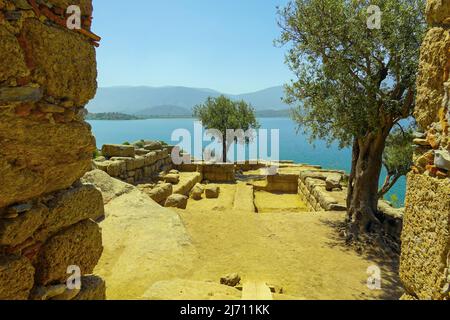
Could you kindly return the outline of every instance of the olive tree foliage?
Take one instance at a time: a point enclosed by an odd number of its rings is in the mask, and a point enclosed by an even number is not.
[[[208,97],[206,101],[202,104],[195,106],[193,110],[193,115],[201,121],[206,129],[214,129],[218,130],[222,133],[222,137],[221,141],[222,145],[223,162],[227,162],[226,154],[228,149],[235,140],[231,141],[227,141],[227,130],[243,130],[244,132],[250,129],[259,129],[259,124],[256,118],[254,107],[244,101],[234,101],[222,95],[216,98]]]
[[[423,14],[426,0],[296,0],[288,3],[285,7],[278,10],[279,24],[282,32],[277,44],[288,47],[285,61],[296,77],[286,86],[286,102],[294,106],[291,117],[299,124],[299,128],[309,135],[311,140],[323,139],[331,143],[337,141],[341,147],[351,147],[353,151],[348,197],[349,225],[355,233],[368,232],[375,228],[383,218],[377,210],[378,194],[378,184],[382,167],[382,156],[386,140],[393,127],[401,120],[411,116],[414,108],[416,90],[415,85],[421,43],[426,26]],[[371,5],[377,5],[381,12],[380,29],[369,29],[368,22],[372,13],[367,11]]]
[[[401,177],[407,175],[413,164],[414,144],[413,146],[414,135],[414,131],[412,127],[405,129],[398,125],[391,133],[387,139],[383,157],[383,166],[385,167],[387,174],[385,181],[379,191],[379,198],[383,198],[397,182]]]

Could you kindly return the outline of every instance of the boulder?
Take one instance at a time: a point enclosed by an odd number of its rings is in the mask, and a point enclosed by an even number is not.
[[[180,176],[177,174],[168,174],[164,176],[164,180],[166,183],[170,183],[174,185],[177,185],[180,181]]]
[[[341,183],[342,179],[342,175],[338,174],[332,174],[328,176],[326,180],[326,190],[328,191],[332,191],[335,189],[342,189]]]
[[[0,300],[27,300],[34,283],[34,275],[35,271],[29,260],[25,257],[11,256],[0,256]]]
[[[220,280],[220,284],[232,287],[234,287],[240,283],[241,279],[241,277],[236,273],[232,273],[221,278]]]
[[[434,163],[437,168],[442,169],[448,171],[450,171],[450,152],[446,150],[437,150],[439,151],[435,151],[435,159]]]
[[[135,156],[135,149],[133,146],[125,145],[111,144],[107,144],[102,147],[102,155],[108,158],[117,157],[134,158]]]
[[[169,196],[167,200],[166,199],[165,207],[169,207],[182,209],[186,209],[188,201],[188,197],[178,194],[172,194],[174,195]]]
[[[36,284],[46,286],[53,283],[63,283],[68,279],[67,268],[72,265],[77,266],[81,269],[82,274],[92,274],[93,271],[103,251],[101,230],[97,224],[90,220],[86,220],[58,233],[48,240],[42,247],[40,251],[35,264],[36,272],[35,280]]]
[[[165,203],[166,199],[173,193],[173,185],[169,183],[164,183],[158,185],[152,189],[150,190],[143,190],[151,199],[158,203]]]
[[[204,186],[199,183],[197,183],[192,189],[190,193],[190,197],[195,200],[201,200],[204,192]]]
[[[220,187],[219,187],[215,185],[207,185],[205,189],[205,192],[206,198],[210,199],[214,199],[219,197],[220,191]]]

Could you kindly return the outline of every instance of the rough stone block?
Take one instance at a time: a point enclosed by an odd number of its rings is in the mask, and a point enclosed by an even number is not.
[[[446,24],[450,24],[450,2],[446,0],[427,0],[426,14],[428,23],[432,25],[435,24],[440,24],[444,23]]]
[[[445,269],[449,267],[450,241],[450,179],[440,180],[422,175],[408,174],[408,189],[406,197],[406,205],[402,238],[402,253],[400,271],[400,276],[407,292],[422,300],[433,299],[440,299],[444,297],[442,290],[446,283],[445,274]]]
[[[170,196],[169,196],[167,200],[166,199],[165,207],[176,208],[182,209],[186,209],[188,201],[188,198],[189,197],[178,194],[174,194]]]
[[[2,181],[0,185],[0,208],[15,203],[27,200],[41,195],[70,187],[76,181],[92,168],[92,154],[95,149],[95,140],[90,131],[90,126],[84,122],[77,122],[53,124],[49,122],[43,122],[21,117],[16,117],[10,113],[0,115],[1,119],[0,124],[0,176]]]
[[[0,300],[27,300],[34,283],[34,269],[29,260],[23,257],[11,256],[0,256]]]
[[[33,61],[35,68],[32,73],[32,79],[43,87],[45,87],[46,94],[57,99],[73,101],[76,106],[82,106],[86,105],[88,101],[94,97],[97,87],[96,53],[93,45],[90,44],[85,37],[77,33],[62,29],[46,25],[35,19],[28,19],[24,22],[23,29],[23,35],[30,49],[30,57]]]
[[[16,37],[11,33],[7,30],[5,26],[0,25],[0,56],[2,61],[0,64],[0,82],[4,81],[11,77],[23,77],[28,76],[29,72],[26,66],[24,56],[22,50]]]
[[[46,240],[48,236],[77,223],[84,220],[89,219],[96,220],[104,216],[104,210],[102,193],[94,186],[90,184],[81,185],[55,194],[55,198],[48,203],[49,211],[42,225],[39,229],[35,236],[35,238],[42,241]]]
[[[41,226],[44,220],[48,213],[48,209],[43,205],[37,205],[30,210],[20,214],[17,218],[11,219],[2,219],[0,216],[0,245],[9,246],[13,247],[18,245],[22,243],[33,235],[37,229]]]
[[[115,157],[134,158],[135,156],[135,148],[132,146],[125,145],[121,145],[107,144],[108,145],[103,145],[102,150],[102,154],[106,157],[110,158]]]
[[[88,275],[90,276],[85,276],[81,278],[82,285],[80,293],[72,300],[92,301],[105,300],[106,298],[106,286],[105,281],[101,278],[97,276],[93,275]]]
[[[220,191],[220,187],[213,185],[207,185],[205,189],[205,194],[206,198],[210,199],[214,199],[219,197]]]
[[[444,73],[448,60],[448,54],[450,47],[450,30],[444,28],[436,27],[430,29],[426,35],[421,48],[420,64],[417,81],[417,92],[415,116],[422,129],[426,129],[429,125],[438,120],[438,110],[441,108],[445,92],[443,83],[444,81]]]
[[[69,276],[66,269],[70,266],[78,266],[81,270],[81,274],[91,274],[98,261],[101,256],[103,250],[102,243],[101,229],[96,223],[90,220],[86,220],[58,233],[48,240],[42,247],[35,266],[36,270],[35,280],[38,285],[47,285],[53,283],[61,283],[66,281]]]

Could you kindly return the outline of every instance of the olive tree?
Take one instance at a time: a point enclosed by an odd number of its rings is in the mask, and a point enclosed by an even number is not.
[[[219,130],[222,134],[222,140],[221,138],[222,147],[223,163],[227,162],[227,155],[228,149],[234,141],[229,141],[227,138],[227,130],[241,130],[246,131],[250,129],[256,129],[260,127],[256,117],[254,108],[249,104],[244,101],[234,101],[222,95],[216,98],[209,97],[203,104],[198,105],[193,108],[193,115],[201,121],[206,129],[214,129]]]
[[[348,219],[351,234],[356,235],[377,230],[383,218],[377,209],[379,180],[382,167],[382,161],[386,140],[392,129],[399,121],[412,115],[415,102],[415,86],[421,41],[426,27],[423,15],[425,0],[295,0],[278,10],[279,24],[282,30],[278,43],[288,47],[286,62],[295,75],[295,79],[286,85],[286,101],[294,106],[292,114],[293,118],[311,139],[325,139],[329,142],[338,141],[341,147],[352,147],[352,163],[347,197]],[[377,5],[381,13],[380,28],[369,28],[368,20],[373,19],[373,5]]]

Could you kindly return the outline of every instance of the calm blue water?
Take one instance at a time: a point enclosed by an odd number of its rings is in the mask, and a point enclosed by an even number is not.
[[[285,160],[294,160],[295,162],[319,165],[325,168],[344,170],[349,172],[351,167],[351,150],[347,149],[340,150],[335,144],[328,148],[326,143],[322,141],[316,141],[313,145],[308,142],[308,138],[297,132],[295,123],[290,118],[261,118],[259,121],[263,129],[280,129],[280,159]],[[173,131],[180,128],[186,129],[193,132],[194,126],[194,119],[151,119],[149,120],[127,121],[87,121],[91,124],[99,149],[103,144],[114,143],[133,142],[142,139],[165,141],[170,144],[175,144],[179,141],[171,141],[171,136]],[[398,197],[400,204],[403,204],[405,195],[406,185],[406,179],[402,178],[396,185],[387,197],[388,200],[393,193]]]

